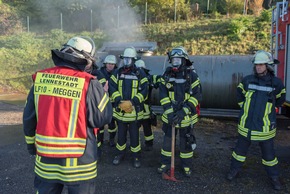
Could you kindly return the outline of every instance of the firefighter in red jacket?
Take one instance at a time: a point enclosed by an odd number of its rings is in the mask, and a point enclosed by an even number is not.
[[[90,74],[95,60],[94,56],[95,52],[94,42],[89,37],[74,37],[69,40],[61,50],[52,50],[52,57],[55,67],[46,69],[36,72],[33,76],[33,85],[28,95],[26,104],[23,115],[23,122],[24,132],[28,150],[31,155],[36,155],[35,166],[34,170],[35,176],[34,186],[39,194],[50,193],[61,193],[65,185],[69,194],[80,193],[95,193],[95,185],[97,173],[97,164],[96,159],[97,155],[96,134],[94,128],[98,128],[110,122],[112,117],[112,107],[109,101],[108,94],[104,91],[103,87],[95,77]]]

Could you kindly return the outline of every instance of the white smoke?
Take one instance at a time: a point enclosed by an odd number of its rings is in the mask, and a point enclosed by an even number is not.
[[[98,0],[101,1],[101,8],[98,14],[100,18],[98,18],[99,26],[102,29],[108,34],[113,41],[139,41],[145,39],[143,34],[141,30],[140,31],[140,26],[142,22],[141,16],[137,15],[131,7],[127,4],[126,0]]]
[[[98,29],[102,30],[110,37],[110,41],[137,41],[144,40],[144,36],[139,25],[142,25],[144,19],[140,16],[128,5],[127,0],[73,0],[75,1],[67,0],[53,0],[49,1],[45,0],[39,0],[35,2],[35,7],[38,11],[41,17],[45,19],[46,27],[51,28],[61,28],[65,31],[70,32],[78,32],[79,30],[88,31],[94,31]],[[32,18],[30,19],[34,20],[37,18]],[[31,23],[36,24],[32,21]]]

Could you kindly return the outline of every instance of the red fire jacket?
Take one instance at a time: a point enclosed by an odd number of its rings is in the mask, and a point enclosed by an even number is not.
[[[77,72],[69,68],[64,68],[55,67],[40,71],[33,75],[34,85],[34,91],[36,111],[37,120],[38,120],[36,128],[36,140],[37,154],[41,156],[56,158],[79,157],[83,155],[85,149],[87,136],[86,121],[87,121],[86,114],[86,101],[86,97],[89,81],[93,76],[87,73],[79,71]]]

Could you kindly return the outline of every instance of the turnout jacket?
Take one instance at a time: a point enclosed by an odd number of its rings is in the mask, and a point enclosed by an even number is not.
[[[145,99],[144,104],[144,110],[143,119],[149,119],[151,114],[151,96],[153,88],[158,88],[161,75],[151,75],[147,69],[143,69],[146,74],[148,81],[149,88],[148,89],[148,94]]]
[[[241,108],[239,117],[238,132],[243,136],[257,141],[266,140],[275,137],[276,133],[276,114],[275,107],[280,107],[284,103],[286,91],[284,86],[281,80],[270,73],[266,74],[268,75],[263,76],[253,75],[249,75],[244,78],[237,88],[237,97],[238,103]]]
[[[108,80],[109,80],[111,76],[115,69],[111,72],[107,71],[105,66],[104,66],[100,68],[100,70],[104,76],[105,79]]]
[[[63,61],[60,64],[55,62],[57,67],[42,70],[33,75],[34,84],[29,93],[23,115],[23,123],[25,138],[29,152],[34,155],[33,150],[36,148],[35,172],[37,176],[45,181],[64,183],[75,183],[81,181],[93,180],[97,175],[96,131],[93,128],[98,128],[110,122],[112,117],[112,107],[109,101],[109,97],[104,91],[102,86],[95,77],[85,72],[68,67],[71,65]]]
[[[186,127],[194,124],[198,121],[198,117],[196,109],[201,99],[201,86],[199,78],[195,71],[189,68],[181,66],[178,71],[173,71],[172,67],[168,67],[163,75],[160,79],[159,92],[160,98],[160,102],[163,107],[164,111],[161,118],[163,122],[169,124],[172,119],[174,114],[178,111],[184,110],[185,115],[181,123],[176,125],[177,128]]]
[[[111,99],[113,103],[114,111],[113,116],[116,120],[126,122],[131,122],[143,119],[144,105],[144,101],[148,94],[148,80],[145,73],[142,69],[138,68],[134,65],[128,68],[122,67],[115,70],[112,74],[110,78],[109,85],[109,92]],[[134,110],[130,113],[125,113],[118,108],[119,103],[123,100],[130,100],[134,106]]]
[[[102,71],[98,69],[94,69],[91,74],[94,76],[96,76],[96,77],[100,83],[104,86],[105,85],[107,80],[105,76],[102,72]]]

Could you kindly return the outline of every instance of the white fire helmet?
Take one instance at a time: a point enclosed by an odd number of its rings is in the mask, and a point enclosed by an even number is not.
[[[259,50],[259,52],[258,50],[254,56],[254,58],[253,63],[256,64],[273,64],[273,59],[271,54],[270,53],[263,50]]]
[[[117,64],[117,60],[115,56],[116,55],[107,55],[105,59],[104,60],[103,64],[109,64],[107,63],[113,64]]]
[[[81,52],[85,52],[90,55],[90,57],[94,58],[95,52],[95,46],[93,40],[87,37],[88,38],[82,37],[73,37],[63,46],[65,47],[64,50],[65,50],[66,47],[70,47],[74,49],[80,53],[77,54],[84,55],[82,56],[87,57]]]
[[[266,65],[268,70],[274,72],[275,70],[275,65],[280,63],[279,62],[279,61],[275,59],[273,59],[272,54],[263,50],[259,50],[259,52],[258,50],[254,56],[253,63],[256,64],[264,64]]]
[[[170,60],[171,59],[175,57],[182,58],[184,58],[188,60],[189,58],[188,54],[184,47],[180,46],[173,48],[169,53]]]
[[[136,61],[137,57],[137,53],[135,48],[133,47],[129,47],[124,50],[124,55],[123,53],[122,57],[134,58]]]
[[[135,63],[135,64],[137,67],[146,69],[146,66],[144,61],[140,59],[141,60],[137,60]]]

